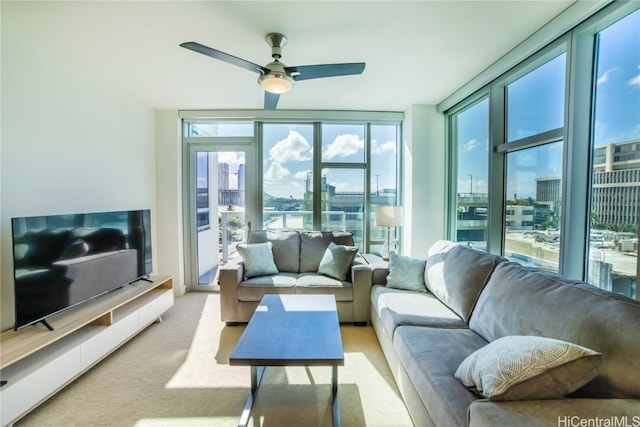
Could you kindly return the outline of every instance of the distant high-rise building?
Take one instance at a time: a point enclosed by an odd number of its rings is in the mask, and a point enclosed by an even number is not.
[[[229,163],[218,163],[218,201],[219,205],[226,205],[245,206],[245,164],[240,164],[237,172],[231,172]],[[237,177],[237,188],[232,189],[231,186],[230,175],[234,173]]]
[[[561,199],[561,177],[545,177],[543,178],[536,178],[536,202],[539,203],[557,204]]]
[[[594,148],[594,155],[591,210],[601,224],[612,226],[632,225],[637,224],[640,212],[640,139],[609,144]]]
[[[245,190],[245,164],[240,164],[238,168],[237,177],[237,186],[238,190]]]
[[[230,189],[230,181],[229,177],[230,171],[228,163],[218,163],[218,189],[225,190]]]
[[[558,222],[561,198],[562,196],[561,177],[545,177],[536,179],[536,199],[534,205],[533,219],[534,227],[538,229],[544,229],[550,227],[554,228],[558,226]]]

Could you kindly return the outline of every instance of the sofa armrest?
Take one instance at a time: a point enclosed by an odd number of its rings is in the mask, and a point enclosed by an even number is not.
[[[388,266],[381,264],[377,265],[373,264],[375,265],[371,265],[372,273],[372,285],[386,285],[386,280],[389,273]]]
[[[372,284],[372,270],[370,265],[363,264],[352,265],[351,272],[351,279],[353,286],[353,318],[354,322],[369,322],[370,318],[370,295]]]
[[[528,400],[518,401],[498,401],[479,400],[472,403],[468,411],[468,427],[484,427],[502,425],[561,426],[605,425],[601,420],[601,424],[592,424],[596,419],[605,420],[615,420],[618,424],[611,423],[610,425],[631,426],[640,425],[640,399],[592,399],[568,398],[563,399]]]
[[[232,322],[239,318],[238,307],[238,284],[243,281],[244,269],[241,257],[236,257],[228,261],[224,264],[220,266],[219,271],[218,282],[220,289],[220,297],[221,317],[222,321]]]

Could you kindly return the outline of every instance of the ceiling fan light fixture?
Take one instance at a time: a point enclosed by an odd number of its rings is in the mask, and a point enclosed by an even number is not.
[[[285,73],[273,72],[261,75],[258,79],[259,83],[264,90],[276,94],[282,94],[287,92],[291,90],[294,84],[294,79]]]

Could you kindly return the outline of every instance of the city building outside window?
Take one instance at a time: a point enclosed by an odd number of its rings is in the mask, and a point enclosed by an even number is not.
[[[633,2],[613,2],[546,46],[460,101],[445,111],[450,124],[449,145],[452,161],[450,182],[458,182],[458,193],[467,167],[462,156],[464,140],[459,136],[460,114],[477,101],[478,93],[488,93],[489,115],[489,141],[487,250],[524,264],[559,273],[571,278],[585,280],[597,286],[640,301],[637,282],[640,275],[638,247],[640,220],[640,29],[640,6]],[[456,217],[460,209],[460,197],[450,198],[449,217]],[[459,223],[451,220],[449,229],[450,238],[459,240]]]
[[[597,33],[597,48],[595,82],[595,111],[593,124],[590,197],[590,212],[587,271],[589,281],[602,288],[635,298],[637,297],[638,228],[640,209],[640,11],[636,11]]]

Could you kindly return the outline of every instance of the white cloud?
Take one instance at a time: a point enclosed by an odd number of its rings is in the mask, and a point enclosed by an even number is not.
[[[628,84],[631,86],[636,86],[640,87],[640,74],[637,75],[628,81]]]
[[[605,71],[597,80],[597,85],[599,85],[605,83],[609,80],[609,76],[613,73],[617,72],[621,70],[619,67],[615,67]]]
[[[396,141],[388,141],[381,144],[376,140],[372,140],[371,143],[372,154],[377,155],[381,155],[387,153],[394,154],[395,156],[396,150]]]
[[[282,180],[282,179],[290,174],[290,172],[287,168],[283,167],[281,163],[277,162],[273,162],[265,173],[265,177],[267,180],[276,181]]]
[[[244,163],[244,154],[242,153],[226,151],[218,152],[218,163],[227,163],[231,165],[236,165]]]
[[[288,136],[284,139],[277,142],[269,151],[270,160],[279,163],[285,163],[288,161],[307,161],[312,159],[311,145],[309,143],[301,134],[291,129]]]
[[[474,138],[473,138],[463,145],[462,149],[466,152],[472,151],[478,144],[478,140]]]
[[[304,170],[298,172],[293,175],[293,178],[302,180],[306,180],[307,176],[308,170]]]
[[[335,187],[337,192],[359,191],[361,192],[362,190],[362,184],[359,186],[356,184],[352,182],[337,181],[333,181],[329,183],[329,184]]]
[[[342,135],[338,135],[334,141],[327,147],[323,154],[323,159],[328,160],[338,157],[344,157],[355,154],[360,150],[364,150],[364,142],[358,135],[348,134],[344,134]]]

